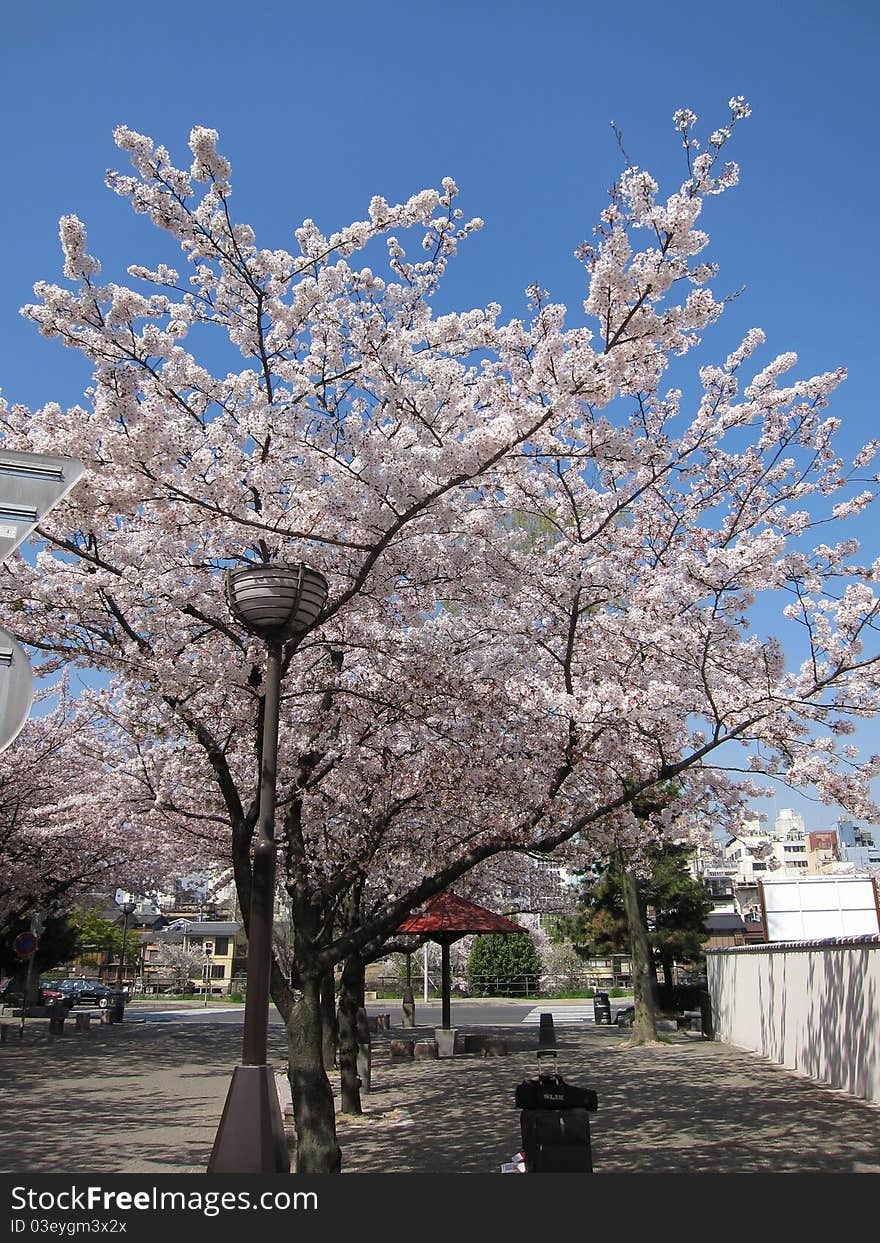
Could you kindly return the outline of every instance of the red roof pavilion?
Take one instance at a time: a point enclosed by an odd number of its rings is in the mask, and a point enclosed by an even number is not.
[[[442,1028],[449,1029],[451,1025],[451,1012],[450,999],[451,991],[449,945],[465,935],[508,934],[522,933],[525,929],[505,918],[447,891],[429,898],[421,912],[409,916],[398,928],[398,933],[423,936],[440,944],[442,951],[441,999],[442,1003]]]
[[[422,913],[412,915],[397,929],[401,933],[427,936],[431,939],[438,940],[442,937],[454,940],[468,934],[510,934],[525,931],[522,927],[501,916],[446,891],[428,899]]]

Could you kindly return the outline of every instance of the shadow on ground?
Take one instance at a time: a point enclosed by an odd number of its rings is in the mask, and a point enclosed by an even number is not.
[[[557,1029],[559,1071],[572,1083],[597,1090],[600,1108],[590,1119],[595,1173],[880,1172],[880,1108],[822,1086],[752,1055],[689,1033],[674,1034],[665,1045],[631,1048],[625,1030],[590,1026]],[[88,1173],[199,1173],[205,1170],[234,1065],[240,1056],[239,1028],[206,1024],[153,1024],[129,1022],[51,1038],[36,1028],[0,1046],[4,1099],[0,1149],[0,1172]],[[520,1148],[519,1111],[513,1102],[517,1083],[536,1074],[536,1030],[509,1027],[479,1030],[507,1041],[507,1056],[484,1059],[474,1053],[431,1061],[391,1062],[388,1037],[431,1033],[393,1030],[373,1036],[372,1091],[364,1096],[364,1115],[337,1118],[345,1173],[493,1173]],[[284,1032],[270,1027],[270,1058],[279,1070],[287,1062]]]
[[[619,1028],[558,1029],[558,1069],[569,1082],[598,1091],[599,1109],[591,1118],[593,1164],[595,1173],[880,1172],[880,1108],[820,1086],[748,1053],[683,1033],[658,1046],[633,1048]],[[495,1173],[520,1147],[519,1111],[513,1102],[516,1084],[536,1074],[535,1033],[511,1046],[509,1027],[492,1033],[508,1040],[509,1056],[484,1060],[470,1054],[447,1061],[390,1062],[387,1039],[374,1045],[372,1086],[375,1090],[364,1098],[365,1118],[338,1121],[345,1171]]]
[[[0,1135],[0,1172],[88,1172],[197,1173],[205,1171],[233,1069],[240,1056],[241,1029],[211,1024],[164,1025],[128,1022],[75,1032],[53,1039],[29,1029],[21,1041],[11,1035],[0,1051],[4,1088],[4,1118]],[[270,1056],[281,1065],[286,1061],[285,1035],[270,1030]]]

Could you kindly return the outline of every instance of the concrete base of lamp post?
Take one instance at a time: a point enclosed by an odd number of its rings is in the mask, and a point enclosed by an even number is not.
[[[274,1072],[268,1065],[252,1066],[242,1065],[235,1068],[217,1134],[207,1168],[208,1174],[242,1173],[247,1174],[290,1173],[290,1158],[277,1091]]]

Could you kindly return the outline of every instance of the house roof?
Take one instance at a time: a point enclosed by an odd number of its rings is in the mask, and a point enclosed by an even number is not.
[[[712,913],[705,918],[705,927],[710,932],[745,931],[745,922],[739,914],[733,913]]]
[[[220,921],[195,920],[187,922],[184,931],[187,936],[235,936],[241,929],[240,923],[233,921]]]
[[[141,934],[140,941],[154,941],[158,939],[170,943],[182,943],[185,938],[200,937],[235,937],[241,929],[240,923],[233,921],[206,921],[178,919],[150,933]]]
[[[159,942],[167,944],[183,944],[184,940],[184,932],[177,930],[159,929],[154,931],[140,934],[139,938],[140,944],[155,944]]]
[[[398,933],[437,936],[499,933],[503,934],[520,933],[525,929],[504,917],[446,891],[428,900],[422,910],[412,915],[399,926]]]

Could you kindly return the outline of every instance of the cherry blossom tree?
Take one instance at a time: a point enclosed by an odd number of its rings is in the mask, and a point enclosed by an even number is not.
[[[168,943],[160,946],[159,955],[159,962],[173,989],[181,993],[190,991],[193,987],[193,982],[204,979],[205,965],[211,960],[199,951],[181,944]]]
[[[38,691],[36,707],[25,728],[4,754],[0,775],[0,864],[4,880],[0,896],[0,936],[5,937],[25,926],[31,913],[54,915],[66,912],[86,893],[112,892],[118,887],[145,889],[163,881],[180,863],[180,855],[153,840],[145,839],[129,820],[131,794],[102,713],[89,696],[73,701],[66,680],[57,686]]]
[[[226,613],[220,575],[231,564],[304,560],[327,577],[331,596],[316,628],[286,645],[279,764],[279,870],[293,929],[294,993],[276,963],[271,990],[287,1025],[299,1171],[332,1172],[340,1161],[321,1040],[321,982],[336,963],[377,954],[409,911],[496,855],[511,851],[550,854],[571,840],[586,856],[622,842],[632,851],[669,831],[668,810],[644,820],[631,810],[674,779],[676,834],[712,809],[734,818],[754,786],[720,764],[808,784],[862,816],[878,764],[846,745],[850,719],[877,709],[875,565],[863,565],[845,524],[871,501],[877,479],[865,476],[874,445],[847,466],[833,449],[838,423],[822,413],[843,372],[790,380],[796,357],[784,353],[743,381],[764,338],[755,329],[721,365],[700,367],[697,393],[664,385],[721,313],[699,223],[705,200],[737,183],[725,147],[748,105],[731,99],[729,122],[698,149],[693,113],[676,113],[687,165],[684,183],[666,199],[644,169],[625,169],[590,244],[583,244],[588,328],[535,286],[526,317],[503,321],[499,306],[440,311],[443,272],[481,221],[463,222],[453,180],[395,206],[374,197],[365,219],[326,237],[310,219],[296,231],[296,250],[258,248],[253,230],[232,218],[230,168],[211,129],[192,130],[190,168],[177,168],[166,149],[122,126],[114,135],[134,171],[108,174],[108,185],[180,247],[184,265],[128,268],[129,285],[103,279],[79,219],[61,220],[66,285],[40,283],[27,314],[44,334],[82,352],[94,368],[85,406],[0,409],[6,447],[68,454],[86,462],[90,477],[38,527],[44,546],[34,567],[16,557],[0,576],[0,603],[20,639],[46,655],[48,669],[70,660],[110,672],[107,715],[131,749],[138,822],[201,843],[206,858],[231,860],[243,912],[250,910],[250,850],[257,819],[264,652]],[[782,641],[750,630],[752,602],[762,593],[790,600],[779,622],[799,629],[803,658],[788,669]]]

